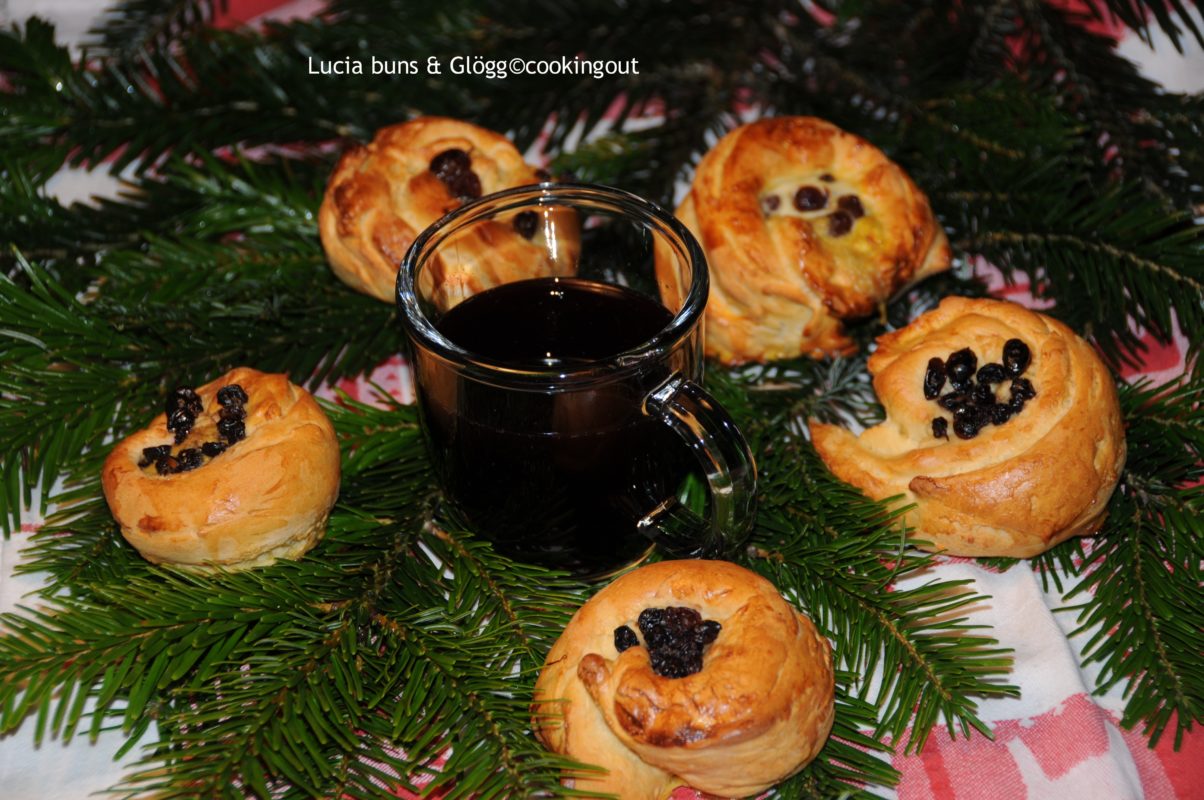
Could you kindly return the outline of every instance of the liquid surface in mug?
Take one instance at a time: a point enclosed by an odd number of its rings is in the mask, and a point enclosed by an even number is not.
[[[575,278],[537,278],[503,284],[464,300],[445,315],[436,326],[447,338],[467,350],[492,361],[532,367],[579,363],[602,359],[633,349],[652,338],[672,320],[672,314],[659,301],[624,287]]]
[[[600,576],[638,560],[651,545],[634,524],[659,501],[673,495],[693,461],[685,444],[662,422],[641,413],[642,399],[673,372],[666,359],[653,360],[645,367],[584,388],[550,392],[503,389],[452,374],[451,369],[435,366],[421,381],[419,397],[434,464],[452,504],[505,555],[562,568],[584,577]],[[656,300],[622,287],[577,279],[525,279],[488,290],[457,305],[437,325],[456,344],[491,361],[530,367],[582,364],[612,356],[642,345],[666,326],[673,315]]]

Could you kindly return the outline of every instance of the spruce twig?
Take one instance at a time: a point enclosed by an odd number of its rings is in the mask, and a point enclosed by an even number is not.
[[[1127,681],[1125,712],[1120,723],[1128,728],[1140,724],[1153,747],[1173,722],[1176,749],[1187,731],[1204,718],[1204,693],[1197,677],[1204,673],[1199,637],[1204,627],[1204,612],[1184,599],[1198,593],[1204,556],[1204,382],[1198,379],[1163,388],[1144,384],[1124,388],[1120,397],[1126,417],[1128,456],[1121,486],[1112,500],[1104,528],[1081,559],[1072,560],[1069,573],[1082,579],[1066,596],[1080,626],[1071,635],[1089,635],[1083,647],[1087,662],[1099,662],[1102,668],[1095,691],[1100,692]]]

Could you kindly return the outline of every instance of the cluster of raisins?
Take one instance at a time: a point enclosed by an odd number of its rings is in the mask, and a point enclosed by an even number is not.
[[[217,399],[222,408],[218,425],[219,441],[204,442],[199,448],[184,448],[173,455],[171,444],[143,448],[139,468],[154,465],[158,474],[165,475],[194,470],[203,465],[205,457],[212,458],[224,452],[227,447],[245,438],[245,404],[249,397],[239,384],[231,384],[217,391]],[[192,388],[178,386],[168,397],[166,403],[167,427],[174,435],[176,444],[181,443],[193,429],[197,415],[203,411],[202,401]]]
[[[987,425],[1002,425],[1023,409],[1028,400],[1037,396],[1032,383],[1022,376],[1031,362],[1031,350],[1022,340],[1013,338],[1006,341],[1003,348],[1002,363],[989,363],[979,368],[976,354],[967,347],[953,353],[945,360],[935,357],[930,359],[924,377],[923,388],[925,399],[936,401],[939,406],[953,414],[953,431],[960,439],[973,439]],[[933,437],[948,439],[948,422],[944,416],[932,419]],[[998,402],[994,386],[1010,379],[1009,398],[1006,402]],[[951,385],[951,392],[940,394],[947,382]]]
[[[165,411],[167,418],[167,427],[174,435],[176,444],[180,443],[187,437],[195,423],[196,416],[202,412],[202,401],[193,389],[186,387],[178,387],[166,398]]]
[[[681,678],[702,670],[702,657],[705,647],[716,639],[722,626],[713,620],[703,620],[698,611],[684,607],[646,608],[639,616],[637,623],[649,653],[651,668],[659,675],[670,678]],[[614,646],[620,653],[641,643],[634,632],[626,625],[614,629]]]
[[[245,438],[245,421],[246,413],[244,405],[247,401],[248,397],[244,389],[238,384],[230,384],[220,389],[217,393],[217,401],[222,406],[217,427],[219,436],[227,447]]]
[[[463,149],[451,148],[440,153],[433,158],[429,166],[430,171],[445,185],[451,195],[464,202],[481,197],[482,191],[480,179],[471,168],[471,158]]]
[[[851,231],[856,220],[866,215],[864,207],[857,195],[848,193],[836,199],[836,210],[827,216],[828,228],[828,235],[834,237],[844,236]],[[821,211],[827,207],[830,199],[830,191],[825,187],[810,185],[804,185],[797,190],[793,199],[793,206],[801,212]],[[777,210],[781,201],[775,194],[764,197],[763,206],[767,213]],[[830,174],[826,173],[820,176],[820,182],[831,183],[836,179]]]

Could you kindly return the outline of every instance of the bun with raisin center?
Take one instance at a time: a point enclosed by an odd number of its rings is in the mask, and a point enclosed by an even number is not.
[[[537,734],[552,750],[607,769],[604,775],[581,773],[565,780],[580,790],[615,793],[630,800],[659,799],[681,784],[725,797],[753,795],[796,773],[819,752],[832,726],[834,682],[829,645],[807,618],[791,607],[768,581],[738,565],[721,561],[679,560],[646,565],[613,581],[578,610],[552,649],[537,682],[534,724]]]
[[[867,364],[887,419],[857,436],[838,426],[811,423],[812,441],[826,464],[838,476],[877,500],[900,495],[903,503],[916,505],[906,516],[916,538],[953,555],[1030,557],[1070,537],[1095,532],[1104,520],[1107,502],[1119,479],[1127,451],[1115,383],[1092,347],[1059,321],[1010,302],[950,297],[903,329],[881,336]]]
[[[240,367],[193,391],[179,388],[168,397],[168,408],[143,429],[122,440],[107,457],[102,470],[103,492],[125,538],[148,560],[196,569],[240,569],[268,564],[278,558],[299,558],[321,538],[340,485],[340,453],[333,426],[311,395],[282,376]]]
[[[854,343],[844,334],[840,321],[869,314],[904,287],[950,266],[950,246],[925,197],[905,172],[869,142],[815,117],[766,118],[741,126],[724,137],[701,159],[691,188],[676,213],[700,241],[710,266],[711,289],[706,311],[706,353],[728,364],[808,355],[816,357],[851,352]],[[660,278],[672,284],[676,277],[663,268]]]
[[[338,277],[354,289],[393,303],[399,264],[417,235],[444,215],[477,198],[509,188],[538,183],[547,176],[525,162],[513,143],[496,133],[462,121],[439,117],[422,117],[378,130],[370,144],[355,146],[343,155],[327,184],[318,219],[321,240],[331,266]],[[455,248],[447,247],[434,268],[442,273],[437,293],[433,289],[433,271],[424,271],[426,282],[418,287],[442,310],[488,288],[519,279],[574,274],[579,246],[575,216],[562,208],[541,211],[525,211],[487,223],[458,238]],[[549,230],[558,238],[554,259],[542,239]]]

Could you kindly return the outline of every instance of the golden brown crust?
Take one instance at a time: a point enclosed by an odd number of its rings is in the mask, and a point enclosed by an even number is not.
[[[422,117],[378,130],[371,144],[355,146],[343,155],[328,182],[319,213],[319,233],[329,261],[337,276],[356,290],[389,302],[394,301],[396,276],[402,258],[418,234],[447,213],[463,204],[430,169],[432,159],[450,149],[466,151],[484,194],[540,182],[534,168],[524,162],[520,153],[507,138],[466,122],[440,117]],[[482,226],[472,238],[464,237],[456,250],[460,261],[438,265],[447,275],[446,290],[435,300],[441,308],[449,308],[461,299],[498,284],[525,277],[569,274],[575,267],[576,253],[560,253],[556,262],[548,259],[538,231],[531,241],[522,236],[507,221]],[[564,238],[571,225],[562,225],[559,235]]]
[[[203,440],[216,440],[217,390],[230,384],[238,384],[247,392],[246,438],[195,470],[165,476],[138,466],[143,448],[172,443],[173,436],[166,426],[166,414],[159,414],[150,425],[121,441],[107,457],[101,474],[105,496],[124,536],[147,560],[201,569],[217,567],[237,569],[263,565],[280,558],[298,558],[320,539],[340,484],[340,456],[333,426],[311,395],[282,376],[240,367],[197,389],[204,408],[183,447],[197,446]]]
[[[834,682],[829,645],[807,618],[793,609],[767,580],[730,562],[683,560],[646,565],[613,581],[580,608],[550,652],[536,686],[537,707],[534,722],[537,734],[551,749],[608,769],[604,776],[576,776],[575,788],[615,793],[629,800],[658,800],[682,784],[723,796],[751,796],[797,772],[817,754],[832,726]],[[664,678],[651,669],[646,648],[636,646],[619,653],[614,646],[614,628],[625,624],[634,630],[639,613],[649,607],[689,606],[724,627],[704,653],[702,671],[683,678]]]
[[[946,235],[933,216],[925,196],[899,167],[869,142],[813,117],[778,117],[745,124],[723,137],[700,161],[691,190],[676,213],[699,240],[710,264],[711,290],[706,311],[706,354],[728,363],[771,360],[801,355],[820,356],[852,352],[853,343],[844,335],[840,320],[868,314],[903,287],[950,266],[950,252]],[[855,219],[847,234],[835,236],[829,232],[830,218],[847,196],[855,196],[864,215]],[[792,201],[800,187],[812,187],[827,195],[822,208],[801,212]]]
[[[906,516],[915,536],[953,555],[1031,557],[1070,537],[1094,533],[1104,521],[1106,503],[1119,479],[1126,453],[1123,426],[1115,386],[1107,370],[1091,346],[1058,321],[1010,302],[950,297],[906,327],[881,337],[868,365],[887,420],[857,436],[837,426],[811,423],[813,442],[824,461],[835,474],[878,500],[897,495],[917,507]],[[1023,376],[1032,382],[1037,396],[1005,424],[987,426],[972,440],[934,438],[931,426],[933,417],[951,415],[923,397],[922,388],[928,361],[968,346],[979,356],[979,364],[998,360],[1004,343],[1012,337],[1026,342],[1032,353],[1032,363]]]

